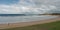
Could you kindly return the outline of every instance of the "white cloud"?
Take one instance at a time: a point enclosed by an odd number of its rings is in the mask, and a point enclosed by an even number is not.
[[[41,14],[46,12],[52,10],[56,9],[56,6],[54,5],[49,5],[41,4],[38,8],[37,6],[34,2],[33,0],[28,0],[32,3],[29,5],[28,4],[23,1],[25,0],[22,0],[17,4],[6,5],[2,4],[4,5],[0,5],[0,14],[23,14],[27,12],[28,13],[37,14]]]

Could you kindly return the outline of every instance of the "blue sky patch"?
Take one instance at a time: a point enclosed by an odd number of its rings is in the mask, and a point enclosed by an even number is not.
[[[11,4],[18,3],[20,1],[18,0],[0,0],[0,4]]]

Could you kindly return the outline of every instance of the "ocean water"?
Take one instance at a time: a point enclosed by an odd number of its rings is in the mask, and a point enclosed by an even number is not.
[[[39,15],[36,15],[32,16],[0,16],[0,24],[11,23],[22,22],[27,22],[34,21],[38,21],[47,19],[56,18],[58,16],[53,16],[45,15],[41,15],[37,16]]]

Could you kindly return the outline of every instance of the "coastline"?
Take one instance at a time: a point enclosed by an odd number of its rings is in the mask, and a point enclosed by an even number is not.
[[[51,22],[60,21],[60,17],[56,17],[56,18],[49,19],[37,21],[28,22],[24,22],[12,23],[4,24],[0,24],[0,29],[5,29],[10,28],[21,27],[34,25],[39,24],[50,23]]]

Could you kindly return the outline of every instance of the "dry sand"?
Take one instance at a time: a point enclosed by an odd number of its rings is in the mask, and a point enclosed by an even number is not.
[[[24,22],[14,23],[4,24],[0,24],[0,29],[10,28],[21,27],[34,25],[39,24],[50,23],[51,22],[60,21],[60,17],[55,18],[49,19],[37,21],[28,22]]]

